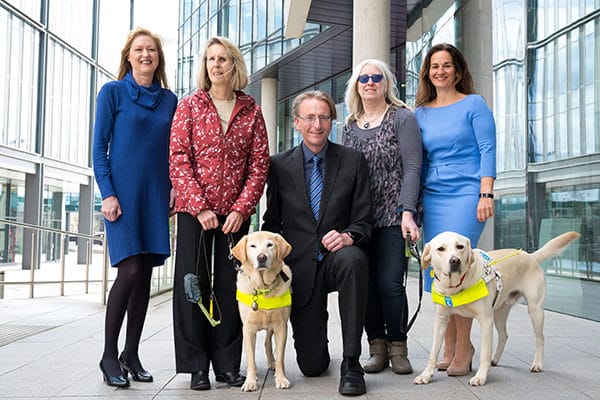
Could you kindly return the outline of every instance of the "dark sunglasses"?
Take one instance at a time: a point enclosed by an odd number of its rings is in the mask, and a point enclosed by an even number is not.
[[[374,83],[378,83],[382,81],[384,76],[383,74],[378,74],[366,75],[367,74],[358,76],[358,80],[360,83],[365,84],[369,82],[370,78]]]

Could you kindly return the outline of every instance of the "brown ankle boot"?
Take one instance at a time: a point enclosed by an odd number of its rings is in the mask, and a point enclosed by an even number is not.
[[[389,356],[392,366],[392,371],[397,374],[409,374],[413,372],[411,364],[407,356],[407,342],[392,342],[388,343],[388,352]]]
[[[369,341],[369,345],[370,357],[367,361],[363,366],[364,371],[367,373],[375,373],[380,372],[389,365],[388,349],[386,339],[374,339]]]

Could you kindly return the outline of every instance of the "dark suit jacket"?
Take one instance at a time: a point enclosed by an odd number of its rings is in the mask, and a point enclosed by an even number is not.
[[[310,206],[304,174],[304,163],[302,149],[300,145],[285,152],[272,156],[267,189],[267,208],[262,229],[279,233],[292,245],[292,250],[285,262],[292,268],[293,306],[304,306],[312,295],[317,265],[317,256],[322,236],[334,229],[340,232],[351,231],[355,237],[355,244],[366,252],[373,222],[367,163],[362,153],[344,146],[329,142],[326,157],[326,165],[319,221],[315,221]]]

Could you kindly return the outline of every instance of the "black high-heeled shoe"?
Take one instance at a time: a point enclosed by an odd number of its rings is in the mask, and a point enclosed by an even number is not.
[[[130,383],[126,376],[123,375],[115,376],[108,375],[103,365],[102,361],[99,362],[99,367],[103,375],[103,381],[109,386],[125,388],[130,386]]]
[[[153,382],[153,376],[146,370],[140,369],[142,370],[136,370],[132,368],[125,358],[122,353],[119,357],[119,362],[122,368],[125,372],[125,376],[127,376],[127,373],[131,374],[133,380],[140,382]]]

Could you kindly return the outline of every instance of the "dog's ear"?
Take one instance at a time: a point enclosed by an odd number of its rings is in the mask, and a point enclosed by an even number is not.
[[[278,248],[278,253],[277,255],[279,260],[283,260],[291,251],[292,248],[290,244],[279,234],[274,233],[274,240],[276,241]]]
[[[240,261],[243,264],[246,260],[246,251],[247,235],[244,235],[232,249],[231,251],[234,257]]]
[[[466,241],[467,252],[468,254],[467,261],[467,265],[471,265],[475,262],[475,258],[473,250],[471,246],[470,239],[467,238]]]
[[[431,261],[431,246],[428,242],[423,249],[423,253],[421,257],[421,265],[422,269],[427,269]]]

